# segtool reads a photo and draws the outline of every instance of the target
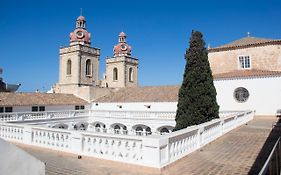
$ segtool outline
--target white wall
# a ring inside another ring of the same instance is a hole
[[[176,112],[177,106],[177,102],[137,102],[119,103],[97,103],[93,102],[92,105],[91,109],[98,110],[110,110],[129,111],[163,111],[167,112],[169,111]],[[119,106],[122,106],[122,108],[119,108]],[[146,107],[149,106],[150,106],[150,108]]]
[[[45,106],[45,111],[60,111],[75,110],[75,105],[49,105]],[[13,106],[13,112],[31,112],[32,110],[32,106]],[[86,110],[91,108],[91,105],[84,105]],[[40,106],[44,106],[42,105],[37,105]],[[35,104],[34,106],[36,106]]]
[[[217,101],[220,106],[220,111],[235,110],[256,110],[256,115],[275,115],[277,109],[281,109],[281,77],[270,77],[266,78],[248,78],[232,80],[215,80],[214,82],[217,92]],[[245,87],[249,92],[249,97],[247,101],[243,103],[238,103],[234,98],[234,90],[239,87]]]
[[[0,153],[2,161],[1,160],[0,169],[0,174],[11,175],[44,175],[45,173],[45,164],[39,160],[27,153],[21,149],[1,139],[0,140]]]

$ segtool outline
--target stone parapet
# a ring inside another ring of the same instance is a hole
[[[107,57],[106,59],[106,63],[112,63],[121,62],[125,62],[129,63],[138,64],[138,60],[137,58],[122,56],[120,57]]]

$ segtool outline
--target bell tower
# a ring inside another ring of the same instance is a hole
[[[114,46],[113,53],[113,57],[110,57],[106,58],[106,71],[103,82],[103,86],[111,88],[131,87],[135,87],[138,86],[138,59],[131,56],[131,46],[127,44],[126,39],[127,39],[127,35],[123,32],[121,32],[118,37],[118,44]]]
[[[91,35],[86,29],[86,20],[84,16],[80,15],[77,19],[74,31],[70,33],[70,45],[65,47],[60,47],[60,57],[59,76],[59,80],[58,84],[60,93],[73,93],[76,87],[89,86],[99,86],[99,69],[100,49],[91,47]]]

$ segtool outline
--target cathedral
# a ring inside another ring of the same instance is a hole
[[[73,94],[89,102],[109,104],[105,109],[110,109],[112,103],[117,103],[113,106],[127,106],[119,103],[127,103],[131,108],[131,103],[146,103],[145,106],[154,107],[149,103],[161,103],[160,106],[169,103],[168,108],[174,111],[176,110],[177,100],[179,85],[171,86],[162,86],[138,87],[138,59],[132,56],[132,48],[127,42],[127,37],[125,33],[121,32],[118,37],[118,42],[113,48],[113,57],[106,57],[106,70],[101,79],[99,79],[100,57],[100,49],[91,46],[91,35],[86,29],[86,22],[85,17],[79,16],[76,21],[76,26],[74,30],[70,35],[70,46],[60,48],[60,58],[59,81],[53,88],[55,93]],[[208,47],[208,56],[214,79],[214,83],[217,93],[217,101],[220,106],[220,111],[233,110],[244,110],[255,109],[258,115],[274,115],[281,107],[280,100],[281,74],[281,40],[251,37],[249,32],[247,36],[224,45],[212,48]],[[262,102],[266,102],[267,106]]]
[[[60,48],[59,82],[55,85],[54,90],[55,93],[71,93],[88,101],[92,101],[109,93],[119,88],[130,87],[138,87],[138,59],[131,55],[132,48],[127,42],[127,35],[123,32],[120,33],[118,37],[118,42],[113,49],[113,56],[106,58],[106,70],[101,81],[99,78],[100,60],[100,49],[91,46],[91,35],[86,28],[86,20],[84,16],[79,16],[76,21],[76,26],[73,32],[70,33],[70,45],[65,47]]]

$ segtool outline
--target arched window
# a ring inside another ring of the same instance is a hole
[[[69,61],[68,59],[67,64],[67,75],[71,75],[71,64],[72,64],[70,59]]]
[[[118,79],[118,70],[119,69],[115,68],[113,70],[113,80],[117,81]]]
[[[129,68],[129,82],[133,82],[133,68]]]
[[[91,74],[92,70],[91,69],[91,61],[89,58],[86,62],[86,76],[92,75]]]
[[[161,134],[169,133],[169,130],[168,129],[164,127],[164,129],[163,127],[160,131]]]

